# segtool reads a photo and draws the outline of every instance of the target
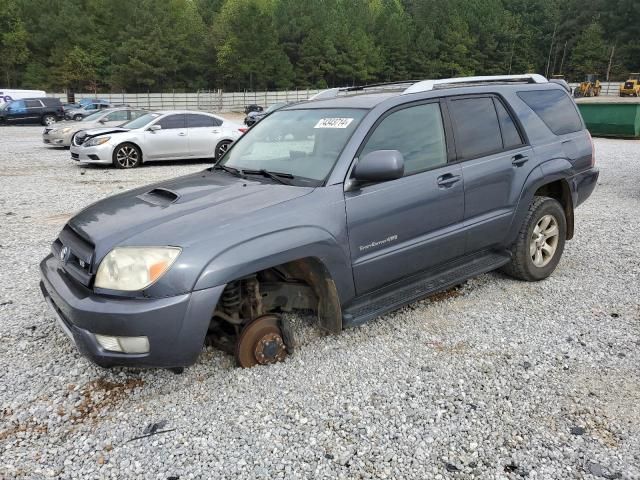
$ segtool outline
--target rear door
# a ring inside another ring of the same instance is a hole
[[[464,221],[466,230],[466,244],[465,251],[469,253],[501,245],[507,233],[525,181],[535,164],[533,149],[526,143],[522,130],[515,120],[514,116],[500,97],[495,95],[478,95],[449,98],[448,105],[454,130],[457,155],[461,165],[464,179],[465,203]]]
[[[345,193],[348,232],[355,284],[358,294],[363,294],[407,276],[444,263],[464,253],[464,234],[459,230],[464,210],[464,192],[460,165],[447,163],[451,157],[447,146],[451,141],[445,130],[445,122],[439,101],[402,106],[389,112],[373,128],[358,154],[360,158],[374,150],[398,150],[403,154],[405,162],[405,177],[391,181],[363,185]]]
[[[42,114],[44,105],[40,100],[25,100],[26,111],[26,115],[24,117],[25,121],[36,123],[40,123],[40,118]]]
[[[171,114],[161,118],[153,123],[161,126],[160,130],[151,131],[149,130],[145,131],[145,145],[144,152],[145,158],[154,160],[189,157],[189,149],[185,114]]]
[[[221,126],[222,122],[216,118],[208,115],[200,114],[186,114],[188,133],[190,156],[198,158],[207,158],[215,156],[215,148],[220,138]]]

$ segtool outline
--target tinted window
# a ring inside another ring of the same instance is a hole
[[[185,114],[176,114],[174,115],[170,115],[161,119],[156,123],[161,126],[163,130],[170,129],[179,129],[185,127]]]
[[[450,111],[456,134],[456,147],[458,156],[464,159],[475,158],[503,150],[500,128],[496,111],[494,107],[492,98],[483,97],[481,98],[469,98],[454,100],[450,103]]]
[[[537,90],[533,91],[519,92],[518,95],[542,120],[553,133],[557,135],[561,135],[581,130],[582,128],[582,122],[573,101],[569,97],[563,90]]]
[[[189,128],[210,127],[218,126],[218,123],[214,117],[209,116],[205,115],[191,114],[187,114],[187,125]]]
[[[25,101],[27,109],[28,108],[38,108],[42,107],[42,104],[37,100],[27,100]]]
[[[382,120],[368,140],[360,155],[362,157],[370,152],[378,150],[398,150],[403,154],[405,166],[405,176],[447,163],[445,136],[439,103],[428,104],[411,107],[392,113]]]
[[[494,98],[494,102],[500,123],[503,141],[503,145],[505,149],[510,149],[522,145],[523,143],[522,139],[513,119],[500,100]]]
[[[105,118],[105,121],[111,122],[116,121],[124,122],[128,120],[128,113],[125,109],[121,111],[117,111],[107,114]]]

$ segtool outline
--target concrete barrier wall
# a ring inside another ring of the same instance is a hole
[[[274,103],[303,101],[320,91],[309,89],[307,90],[274,91],[266,92],[237,92],[207,91],[192,93],[141,93],[137,94],[123,93],[108,93],[104,94],[82,93],[75,93],[75,100],[78,101],[83,98],[96,98],[103,99],[115,104],[127,104],[132,106],[154,110],[171,109],[182,109],[199,110],[211,112],[220,112],[243,111],[246,105],[257,104],[266,108]],[[47,96],[59,98],[66,103],[66,93],[54,93]]]

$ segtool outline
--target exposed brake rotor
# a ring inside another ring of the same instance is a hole
[[[287,354],[287,348],[285,344],[280,326],[279,318],[274,315],[263,315],[253,320],[243,328],[236,344],[235,355],[237,361],[240,366],[244,368],[249,368],[259,364],[262,365],[275,363],[284,360]]]

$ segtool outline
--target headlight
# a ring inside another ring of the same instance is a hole
[[[107,136],[108,137],[96,137],[91,139],[84,144],[85,147],[96,146],[101,145],[109,141],[111,137]]]
[[[116,247],[101,261],[95,280],[95,287],[124,291],[135,291],[143,289],[155,282],[165,274],[180,254],[181,249],[177,247]]]

